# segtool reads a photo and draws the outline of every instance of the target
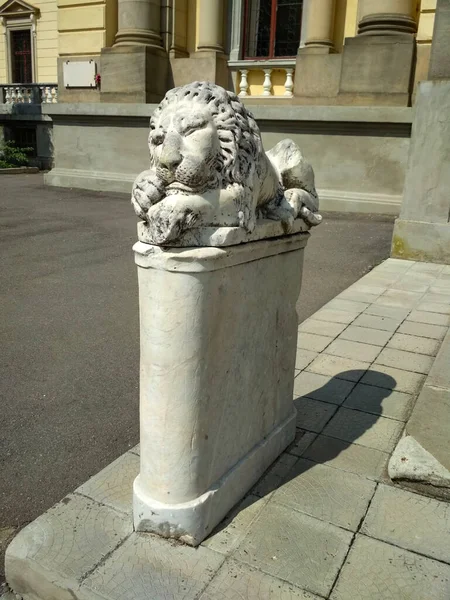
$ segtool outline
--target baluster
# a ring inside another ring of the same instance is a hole
[[[240,71],[241,76],[239,88],[240,88],[239,96],[242,97],[246,97],[248,94],[248,79],[247,81],[248,70],[244,69]]]
[[[26,88],[24,97],[24,101],[29,104],[32,103],[32,89],[30,88]]]
[[[293,75],[294,69],[292,68],[287,68],[286,71],[285,93],[284,95],[287,97],[292,97],[293,95],[294,82],[293,81]]]
[[[12,87],[11,90],[11,104],[15,104],[16,102],[17,97],[16,88]]]
[[[5,103],[8,104],[12,104],[11,93],[11,88],[7,87],[5,88],[4,89],[4,95]]]
[[[19,87],[17,89],[17,94],[16,103],[23,103],[23,89]]]
[[[52,103],[56,103],[58,102],[57,91],[58,93],[57,87],[52,87],[51,90],[51,101]]]
[[[45,88],[41,86],[39,87],[40,93],[40,102],[41,104],[45,104]]]
[[[272,69],[264,69],[263,97],[264,96],[271,96],[272,94],[271,89],[272,91],[272,86],[271,79]]]

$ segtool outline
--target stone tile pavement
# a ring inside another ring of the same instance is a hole
[[[242,502],[198,549],[131,531],[131,485],[139,470],[138,447],[127,453],[20,532],[7,553],[7,570],[25,599],[136,600],[141,598],[185,600],[320,600],[450,600],[450,507],[447,503],[394,486],[387,475],[387,462],[403,431],[450,323],[450,267],[389,259],[368,274],[299,326],[294,399],[298,412],[298,437]]]

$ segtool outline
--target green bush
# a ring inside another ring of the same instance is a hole
[[[28,158],[27,153],[32,151],[32,148],[20,148],[16,146],[14,142],[7,141],[0,144],[0,168],[10,168],[28,166]]]

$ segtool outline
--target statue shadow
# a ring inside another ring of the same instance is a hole
[[[380,451],[368,446],[366,440],[360,439],[373,428],[382,415],[382,401],[389,397],[396,387],[396,379],[370,368],[370,384],[361,385],[361,380],[368,371],[356,370],[343,372],[330,379],[328,384],[293,399],[298,411],[296,438],[261,477],[242,500],[213,531],[213,536],[231,524],[240,513],[259,500],[275,491],[273,498],[277,499],[276,492],[294,480],[299,480],[299,487],[289,491],[291,499],[293,493],[298,494],[300,503],[302,493],[309,495],[308,484],[302,488],[301,480],[305,473],[319,464],[323,464],[364,477],[363,471],[358,469],[356,463],[360,459],[356,455],[344,457],[345,452],[355,443],[366,448],[361,452],[376,453]]]

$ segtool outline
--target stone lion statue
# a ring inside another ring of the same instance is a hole
[[[282,222],[284,230],[288,233],[295,218],[303,218],[310,226],[319,224],[322,218],[318,213],[318,197],[315,189],[313,168],[304,160],[298,147],[290,140],[284,140],[266,154],[263,149],[260,132],[255,120],[236,95],[212,83],[197,82],[169,91],[152,116],[149,135],[150,169],[140,174],[133,185],[132,203],[137,215],[147,223],[152,242],[161,245],[167,244],[181,236],[187,229],[204,226],[241,227],[252,233],[258,219],[274,219]]]

